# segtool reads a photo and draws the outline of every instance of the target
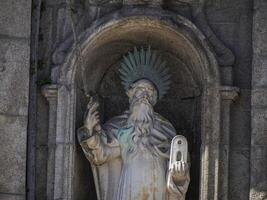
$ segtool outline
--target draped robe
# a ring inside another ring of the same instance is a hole
[[[103,125],[103,129],[101,134],[93,134],[92,136],[83,138],[80,143],[87,158],[91,163],[93,170],[95,182],[99,200],[183,200],[189,184],[189,174],[186,175],[186,180],[176,185],[172,181],[172,190],[167,190],[166,186],[167,178],[171,178],[168,169],[168,162],[171,139],[177,134],[171,123],[158,114],[154,112],[154,125],[149,134],[140,136],[136,134],[134,127],[127,125],[129,114],[128,110],[124,114],[113,118]],[[82,135],[86,135],[88,131],[86,127],[82,127],[77,131]]]

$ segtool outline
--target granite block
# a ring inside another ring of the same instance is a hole
[[[0,8],[0,34],[12,37],[19,37],[28,38],[30,37],[31,25],[31,0],[25,0],[21,1],[13,0],[9,0],[7,1],[1,1]]]
[[[16,117],[10,116],[0,115],[0,145],[1,149],[0,154],[0,193],[8,193],[25,194],[26,188],[26,152],[27,130],[27,117]]]
[[[267,78],[266,80],[267,74],[267,52],[266,50],[266,54],[254,54],[253,63],[253,68],[252,77],[253,75],[252,82],[252,86],[257,87],[262,87],[267,86]],[[263,41],[262,43],[264,43]]]
[[[242,148],[231,151],[230,156],[230,160],[229,187],[229,200],[238,200],[236,199],[248,200],[249,198],[249,193],[250,167],[250,159],[249,161],[250,156],[250,152],[248,148]]]
[[[253,145],[251,151],[251,155],[252,153],[251,160],[251,174],[252,172],[251,180],[251,185],[250,200],[263,200],[267,199],[267,170],[266,166],[267,162],[267,146],[257,145]]]
[[[27,115],[28,111],[28,105],[29,83],[29,65],[30,47],[28,41],[21,41],[5,39],[0,39],[0,78],[1,82],[0,89],[0,113],[5,113],[11,115]]]
[[[252,131],[251,144],[254,145],[267,145],[267,109],[255,108],[252,111]]]
[[[267,89],[265,88],[256,88],[252,90],[251,101],[251,105],[255,107],[267,107]]]
[[[16,194],[8,193],[0,193],[0,200],[24,200],[26,199],[25,195]]]

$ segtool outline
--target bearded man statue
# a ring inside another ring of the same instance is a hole
[[[173,164],[170,169],[168,166],[170,155],[171,142],[172,138],[176,136],[176,132],[171,123],[153,110],[153,107],[169,88],[170,78],[165,62],[159,57],[155,51],[151,51],[150,47],[146,50],[142,49],[139,51],[135,48],[133,53],[131,52],[123,59],[120,70],[122,82],[129,98],[129,109],[119,116],[113,118],[103,125],[100,125],[98,107],[98,103],[90,100],[83,127],[78,130],[78,138],[84,152],[92,167],[98,200],[184,200],[188,187],[190,179],[189,174],[189,164],[187,161],[179,160]]]

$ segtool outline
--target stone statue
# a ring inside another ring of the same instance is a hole
[[[99,200],[184,200],[188,187],[190,179],[189,174],[189,163],[187,159],[187,144],[186,140],[183,136],[173,139],[176,135],[175,130],[171,123],[153,110],[153,107],[156,103],[168,90],[170,83],[170,76],[165,62],[157,55],[155,51],[151,51],[149,47],[146,51],[142,48],[139,52],[135,47],[134,52],[130,52],[122,61],[120,70],[122,82],[129,98],[129,109],[119,116],[113,118],[101,126],[99,118],[98,103],[91,98],[88,107],[83,127],[78,130],[78,138],[85,154],[92,166],[97,193]],[[179,148],[178,144],[183,145]]]

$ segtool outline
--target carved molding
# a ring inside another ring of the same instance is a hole
[[[57,106],[58,90],[58,86],[54,84],[50,85],[47,85],[43,86],[42,91],[43,96],[48,100],[49,104],[49,116],[48,137],[48,149],[47,170],[47,180],[46,185],[47,189],[46,193],[47,197],[48,200],[52,200],[54,199],[55,187],[55,183],[54,185],[55,179],[55,164],[56,160],[55,156],[56,142],[56,135],[57,115]]]
[[[71,189],[73,182],[73,177],[71,176],[73,167],[73,151],[75,144],[74,130],[73,127],[64,125],[69,123],[65,122],[64,119],[66,117],[72,121],[71,124],[76,120],[74,120],[75,114],[73,113],[75,102],[75,96],[71,95],[73,93],[69,93],[67,89],[64,85],[51,84],[43,86],[42,90],[42,94],[45,96],[49,103],[49,115],[48,138],[48,153],[47,164],[46,199],[51,200],[60,199],[69,200],[73,199],[72,192],[74,191]],[[69,99],[72,99],[71,104],[69,104]],[[66,133],[66,128],[68,130]]]
[[[207,1],[201,2],[197,0],[189,0],[169,1],[155,0],[157,1],[151,0],[119,0],[116,1],[112,0],[90,0],[88,4],[97,8],[89,12],[98,12],[94,15],[99,16],[95,20],[95,22],[99,21],[103,16],[112,13],[114,13],[123,8],[123,5],[132,5],[130,6],[139,5],[144,5],[148,7],[156,7],[161,8],[165,4],[176,5],[181,4],[188,5],[191,9],[193,18],[196,26],[201,30],[215,51],[217,60],[220,66],[232,66],[235,61],[235,57],[232,51],[227,47],[223,43],[216,35],[208,23],[205,12],[205,6]],[[58,46],[52,55],[52,60],[54,64],[59,65],[63,63],[65,59],[69,49],[70,49],[74,42],[73,35],[70,35]],[[180,13],[179,7],[178,10],[171,10],[177,12],[173,14],[175,15],[181,14]],[[112,5],[112,4],[118,4],[122,5],[115,8]],[[104,8],[105,12],[100,12]],[[110,8],[110,11],[105,11]],[[81,20],[81,24],[83,20],[87,18]],[[86,27],[90,29],[90,26]],[[109,20],[112,21],[112,19]]]
[[[230,100],[234,101],[239,97],[240,89],[238,87],[228,86],[221,86],[220,90],[221,96],[223,100]]]
[[[45,98],[46,96],[46,98],[49,102],[57,99],[58,93],[58,85],[54,84],[50,84],[52,85],[46,85],[42,87],[42,93]]]
[[[202,4],[193,4],[191,5],[193,17],[197,26],[203,33],[214,49],[214,50],[216,54],[219,65],[224,66],[229,66],[233,65],[235,61],[235,57],[232,51],[224,45],[222,41],[218,38],[208,23],[205,12],[205,5],[204,3]]]
[[[231,110],[231,106],[233,103],[239,96],[240,89],[238,87],[226,86],[221,86],[220,90],[221,100],[222,98],[221,107],[221,126],[220,147],[220,156],[219,171],[220,175],[218,187],[218,198],[221,200],[228,200],[229,188],[229,168],[230,146],[230,123],[231,121],[230,116]]]

